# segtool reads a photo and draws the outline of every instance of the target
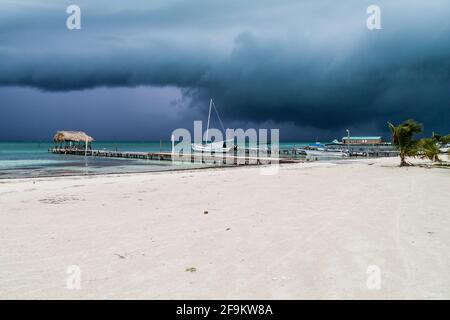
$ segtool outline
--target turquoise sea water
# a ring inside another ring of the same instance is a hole
[[[47,152],[54,144],[49,142],[0,142],[0,178],[40,177],[45,176],[76,175],[113,173],[158,171],[200,167],[205,165],[198,164],[182,163],[173,163],[169,161],[126,159],[94,157],[89,157],[69,155],[58,155]],[[166,142],[152,141],[145,142],[95,142],[92,149],[102,150],[135,151],[146,152],[171,151],[171,142]],[[298,147],[310,143],[298,142],[285,142],[280,144],[280,149],[287,148]]]
[[[52,147],[54,143],[46,142],[0,142],[0,178],[36,177],[45,176],[78,175],[112,173],[137,172],[171,170],[190,167],[198,167],[198,164],[189,164],[187,163],[175,165],[168,161],[108,158],[76,156],[72,155],[58,155],[48,152],[48,149]],[[159,142],[96,142],[93,146],[94,149],[100,149],[126,151],[160,151],[160,144]],[[162,143],[162,151],[170,151],[170,143]]]

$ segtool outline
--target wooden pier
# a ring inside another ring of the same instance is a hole
[[[270,150],[261,154],[254,151],[244,150],[234,151],[234,153],[211,153],[207,152],[203,153],[195,152],[182,153],[160,152],[112,151],[114,150],[99,150],[64,147],[55,147],[48,150],[50,153],[71,155],[100,157],[165,161],[174,161],[180,163],[191,163],[221,165],[237,166],[240,165],[265,165],[277,163],[294,163],[319,160],[318,156],[307,156],[300,154],[297,148],[285,149],[280,149],[277,153],[279,157],[271,157]],[[398,156],[398,151],[394,150],[391,146],[350,146],[350,157],[381,157]]]
[[[201,163],[223,165],[264,165],[276,163],[291,163],[300,162],[299,159],[295,159],[279,158],[267,156],[259,156],[258,154],[222,153],[199,153],[173,154],[169,152],[133,152],[121,151],[99,150],[85,150],[73,148],[50,148],[49,152],[57,154],[88,156],[114,158],[137,159],[148,160],[171,161],[197,163]]]

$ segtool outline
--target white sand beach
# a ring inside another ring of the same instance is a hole
[[[0,180],[0,299],[53,299],[134,299],[371,299],[450,298],[450,169],[416,167],[398,168],[398,158],[341,161],[341,163],[323,162],[283,165],[277,175],[260,175],[260,168],[253,167],[158,173],[9,180]],[[81,288],[67,289],[68,266],[78,266],[81,273]],[[375,288],[367,285],[371,265],[380,270],[380,286]]]

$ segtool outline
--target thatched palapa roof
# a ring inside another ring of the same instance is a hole
[[[53,138],[54,142],[64,142],[68,141],[77,142],[91,142],[95,140],[92,137],[81,131],[58,131],[54,136]]]

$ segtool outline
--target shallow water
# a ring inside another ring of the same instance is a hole
[[[205,166],[200,164],[180,163],[174,163],[167,161],[132,159],[109,158],[95,157],[89,157],[69,155],[59,155],[53,154],[47,151],[54,145],[51,143],[43,142],[0,142],[0,178],[40,177],[45,176],[80,175],[118,173],[141,172],[171,170],[190,168],[195,168]],[[164,151],[170,151],[171,146],[170,143],[163,143],[161,148],[159,142],[100,142],[94,144],[93,148],[98,149],[126,151],[145,151],[149,152]]]
[[[59,155],[48,152],[48,149],[54,146],[51,142],[0,142],[0,179],[9,178],[39,177],[46,176],[81,175],[119,173],[146,172],[206,167],[212,164],[208,164],[174,163],[169,161],[111,158],[77,156],[71,155]],[[171,142],[147,141],[149,142],[93,142],[93,149],[100,150],[134,151],[141,152],[171,152]],[[299,147],[311,143],[299,142],[285,142],[280,144],[280,149],[289,149],[293,147]]]

